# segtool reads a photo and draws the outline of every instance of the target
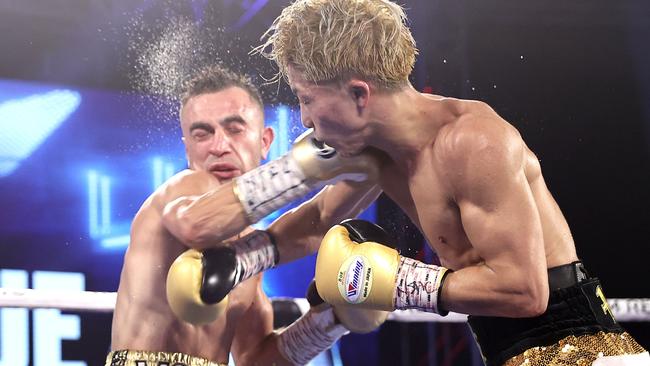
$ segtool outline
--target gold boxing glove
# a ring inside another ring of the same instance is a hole
[[[256,222],[283,206],[295,200],[303,197],[313,190],[342,180],[364,181],[368,180],[372,181],[377,179],[379,172],[379,158],[368,150],[354,156],[343,157],[332,148],[314,138],[312,130],[308,130],[297,138],[292,149],[285,155],[248,172],[234,179],[234,189],[246,212],[252,224]]]
[[[444,267],[425,263],[409,258],[400,256],[396,250],[378,243],[390,243],[391,241],[380,227],[362,220],[349,220],[330,229],[321,242],[316,264],[316,286],[323,299],[336,307],[347,306],[389,311],[397,309],[415,309],[447,315],[447,311],[439,306],[439,299],[445,278],[452,271]]]
[[[306,298],[309,302],[312,308],[324,305],[331,306],[338,322],[344,326],[348,330],[354,333],[368,333],[376,329],[384,323],[388,316],[389,312],[377,310],[364,309],[359,307],[344,305],[332,305],[325,303],[321,296],[320,296],[316,287],[315,281],[312,281],[309,286]]]
[[[355,306],[343,305],[333,305],[334,313],[341,324],[345,326],[349,330],[354,333],[368,333],[376,329],[384,323],[388,316],[389,312],[387,311],[360,308]]]
[[[167,276],[167,298],[172,310],[180,319],[193,324],[204,324],[214,321],[226,308],[228,301],[228,294],[235,288],[237,284],[271,267],[276,263],[277,255],[277,249],[270,234],[265,231],[257,230],[225,245],[212,247],[199,251],[191,249],[183,253],[172,263]]]
[[[316,286],[321,297],[336,308],[340,306],[348,306],[387,311],[394,311],[394,297],[398,267],[400,263],[400,257],[397,250],[373,241],[365,240],[370,236],[374,236],[379,241],[378,235],[366,235],[370,227],[374,231],[379,230],[386,236],[382,229],[375,225],[361,220],[350,220],[330,229],[323,238],[317,257],[315,272]],[[358,223],[363,223],[367,228],[359,228]]]
[[[203,253],[193,249],[190,249],[181,254],[172,264],[169,270],[166,283],[166,293],[168,302],[175,315],[182,320],[194,324],[206,324],[213,321],[226,310],[228,302],[227,295],[222,297],[219,301],[215,302],[211,299],[205,299],[204,279],[204,257]]]

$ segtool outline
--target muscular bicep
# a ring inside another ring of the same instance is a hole
[[[493,122],[487,126],[481,125],[460,127],[451,137],[453,145],[448,147],[447,174],[451,183],[452,195],[460,210],[462,226],[472,245],[479,253],[488,266],[506,265],[519,267],[536,265],[540,256],[544,259],[541,224],[534,199],[524,171],[525,161],[525,146],[516,130],[505,123]]]
[[[536,312],[545,305],[548,293],[545,252],[540,217],[524,169],[524,143],[514,129],[506,127],[494,130],[465,131],[465,136],[455,136],[453,151],[446,165],[446,172],[453,197],[459,209],[463,229],[473,249],[483,261],[480,265],[462,268],[449,277],[448,289],[443,289],[443,294],[456,308],[452,310],[475,314],[506,316],[526,316]],[[524,308],[518,304],[531,304]]]
[[[461,192],[457,197],[457,203],[460,210],[462,226],[470,242],[484,261],[492,270],[501,272],[508,271],[520,271],[522,275],[528,275],[532,272],[545,272],[544,248],[540,221],[533,197],[523,172],[501,172],[493,171],[494,176],[501,173],[501,177],[486,177],[495,180],[490,183],[478,182],[470,192]]]

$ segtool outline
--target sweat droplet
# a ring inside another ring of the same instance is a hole
[[[132,65],[128,65],[130,82],[135,92],[143,96],[145,104],[153,104],[153,112],[155,120],[178,121],[178,105],[183,84],[200,70],[208,66],[224,62],[230,67],[237,64],[236,55],[229,50],[242,47],[234,44],[235,40],[220,27],[211,26],[209,22],[200,23],[179,16],[161,19],[154,23],[145,21],[140,17],[133,18],[126,32],[129,37],[129,52]],[[228,55],[231,59],[224,61],[224,57]]]

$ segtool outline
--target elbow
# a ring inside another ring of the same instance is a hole
[[[162,220],[164,225],[173,236],[182,243],[192,248],[197,249],[201,241],[201,231],[200,226],[183,208],[173,207],[166,207],[162,215]]]
[[[548,297],[528,296],[525,299],[525,304],[522,304],[520,317],[536,317],[542,315],[546,311],[548,303]]]
[[[525,289],[517,294],[516,298],[513,302],[514,307],[516,310],[516,317],[535,317],[543,314],[547,310],[549,295],[549,289],[547,284],[538,284],[528,283]]]
[[[182,225],[179,229],[179,234],[177,238],[184,244],[189,247],[195,249],[202,249],[201,244],[200,236],[197,230],[190,225]]]

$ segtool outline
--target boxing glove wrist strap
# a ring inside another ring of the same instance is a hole
[[[304,365],[323,351],[329,348],[341,337],[349,332],[345,327],[336,322],[332,308],[328,306],[324,311],[315,311],[311,309],[300,318],[280,333],[277,344],[280,352],[284,358],[296,365]]]
[[[401,257],[397,275],[396,288],[394,298],[396,309],[416,309],[429,312],[434,312],[444,316],[449,313],[439,308],[439,298],[442,284],[445,274],[452,272],[444,267],[426,264],[410,258]]]
[[[235,250],[237,261],[237,272],[235,276],[235,285],[251,277],[272,267],[277,263],[279,255],[276,245],[271,234],[266,231],[261,230],[257,230],[231,243],[231,247]]]
[[[295,160],[290,153],[250,171],[236,178],[233,185],[235,193],[242,204],[251,223],[255,223],[281,207],[305,195],[315,188],[309,185],[304,174]]]

